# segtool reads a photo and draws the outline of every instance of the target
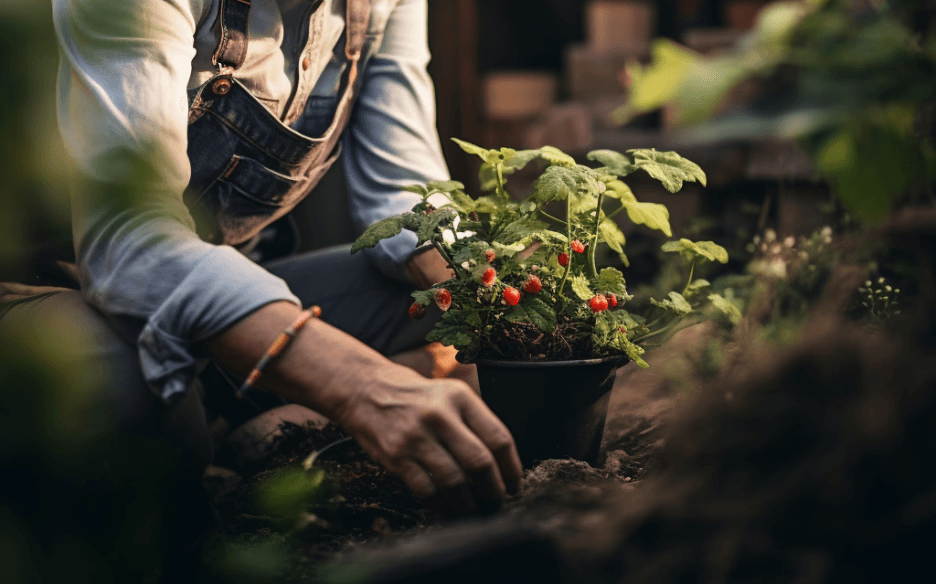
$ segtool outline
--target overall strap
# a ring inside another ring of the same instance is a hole
[[[219,68],[222,72],[238,69],[246,60],[248,41],[248,19],[251,6],[250,0],[219,0],[219,11],[220,33],[219,45],[212,56],[212,64]]]
[[[345,48],[346,56],[353,62],[359,60],[364,43],[370,19],[371,0],[346,0],[346,44]]]

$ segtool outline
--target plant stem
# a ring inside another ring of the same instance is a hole
[[[599,239],[603,200],[604,196],[604,192],[599,193],[596,209],[596,217],[595,232],[588,250],[587,255],[589,269],[591,278],[597,278],[598,274],[596,264],[596,251]]]
[[[568,264],[566,267],[565,272],[558,291],[559,295],[563,297],[563,290],[572,267],[571,256],[572,228],[571,230],[571,197],[566,197],[566,219],[567,241],[567,248]]]
[[[565,224],[568,222],[553,216],[547,213],[540,208],[538,208],[539,213],[548,218],[560,223]]]
[[[681,295],[685,295],[693,279],[695,261],[694,258],[692,262],[691,262],[689,275],[687,283]]]

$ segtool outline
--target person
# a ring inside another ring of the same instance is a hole
[[[340,156],[346,168],[353,217],[359,228],[410,208],[416,202],[406,185],[448,178],[434,122],[434,94],[427,70],[427,0],[53,0],[54,23],[62,57],[57,79],[60,134],[82,180],[73,195],[73,233],[81,292],[53,292],[11,308],[4,321],[25,323],[38,312],[61,315],[92,333],[85,357],[112,373],[109,398],[119,425],[130,426],[160,416],[159,432],[175,427],[176,439],[203,464],[212,454],[202,407],[193,386],[207,359],[244,379],[280,334],[298,320],[303,306],[320,305],[322,318],[311,318],[263,373],[260,384],[286,400],[314,409],[341,426],[372,458],[403,480],[418,497],[443,499],[452,509],[470,510],[505,497],[518,483],[522,471],[511,435],[467,384],[457,379],[430,379],[386,357],[422,344],[427,322],[410,322],[405,315],[412,285],[426,287],[449,277],[449,268],[434,250],[415,250],[415,235],[405,232],[365,254],[350,255],[346,248],[270,260],[262,245]]]

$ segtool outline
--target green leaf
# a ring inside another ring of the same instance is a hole
[[[704,279],[696,279],[691,282],[687,287],[685,291],[685,297],[692,297],[698,294],[703,289],[711,286],[710,282]]]
[[[404,219],[401,215],[384,219],[373,224],[354,242],[351,248],[351,253],[355,253],[360,250],[366,248],[371,248],[377,245],[381,240],[396,236],[401,232],[404,226]]]
[[[469,346],[474,341],[474,336],[464,331],[456,329],[452,327],[440,327],[431,331],[426,337],[427,342],[439,342],[446,346],[452,346],[459,349]]]
[[[638,149],[627,151],[633,158],[635,166],[645,171],[654,178],[660,181],[667,190],[673,193],[677,192],[682,188],[683,182],[690,182],[697,181],[706,186],[706,176],[698,165],[682,157],[675,152],[660,152],[653,149]]]
[[[432,240],[436,233],[436,228],[445,221],[453,219],[455,211],[449,207],[446,207],[435,211],[427,215],[422,215],[419,226],[417,230],[417,246],[421,245],[427,241]]]
[[[649,368],[649,365],[642,357],[645,351],[643,348],[633,343],[624,336],[622,343],[626,354],[639,368]]]
[[[619,199],[623,203],[631,202],[636,203],[638,202],[630,187],[624,182],[616,180],[613,180],[606,183],[606,187],[605,196],[610,198]]]
[[[536,219],[532,216],[523,216],[507,225],[497,233],[498,242],[505,244],[510,244],[536,235],[543,231],[547,228],[547,224]]]
[[[505,157],[503,163],[505,168],[517,170],[522,169],[527,164],[541,155],[541,150],[522,150],[520,151],[510,151]]]
[[[729,321],[732,325],[736,325],[742,320],[742,315],[740,311],[732,302],[717,294],[709,294],[708,299],[712,304],[712,305],[719,310],[722,314],[726,316]]]
[[[652,55],[652,63],[645,68],[635,64],[628,67],[627,70],[631,78],[630,93],[627,105],[612,114],[617,120],[623,122],[638,114],[654,110],[679,97],[685,81],[699,57],[693,52],[672,41],[661,39],[653,42]]]
[[[430,193],[425,185],[418,184],[417,184],[400,187],[401,190],[418,194],[425,198]]]
[[[486,160],[487,157],[491,151],[485,149],[473,144],[466,141],[461,140],[457,138],[452,138],[452,140],[462,148],[466,152],[470,154],[474,154]]]
[[[542,300],[533,296],[525,296],[517,306],[515,306],[505,314],[505,318],[511,322],[520,323],[531,323],[542,332],[549,333],[555,330],[557,322],[554,310]]]
[[[483,325],[482,319],[478,313],[474,311],[468,311],[465,316],[465,322],[471,326],[477,328],[481,328]]]
[[[679,292],[671,291],[669,294],[669,299],[660,301],[651,298],[651,304],[672,312],[679,316],[683,316],[692,312],[693,308]]]
[[[679,241],[673,241],[664,243],[661,248],[663,252],[673,253],[678,251],[689,263],[696,259],[701,259],[723,263],[727,263],[729,258],[727,250],[711,241],[697,242],[693,242],[682,237]]]
[[[639,167],[635,165],[633,156],[610,150],[601,149],[589,152],[586,157],[590,160],[599,162],[616,175],[623,177],[635,172]],[[608,185],[610,189],[612,185]]]
[[[571,169],[561,166],[550,166],[543,173],[535,183],[535,192],[534,199],[541,203],[546,203],[552,201],[563,201],[577,192],[577,173]]]
[[[601,240],[607,244],[611,249],[619,254],[623,254],[623,247],[626,242],[626,238],[615,221],[605,217],[599,225],[599,232]]]
[[[597,286],[600,292],[604,292],[613,293],[621,297],[626,297],[627,295],[624,276],[618,269],[607,267],[601,270],[598,276]]]
[[[454,207],[462,213],[468,214],[477,210],[477,202],[468,195],[462,192],[456,191],[449,193],[450,202],[448,205]]]
[[[667,237],[671,237],[672,233],[669,221],[669,211],[664,205],[655,203],[636,203],[623,203],[629,217],[634,223],[644,225],[652,229],[663,232]]]
[[[444,181],[433,181],[426,184],[426,188],[430,191],[449,193],[457,191],[463,191],[465,188],[464,184],[460,182],[451,180]]]
[[[433,302],[434,298],[435,289],[430,289],[426,290],[418,290],[411,293],[411,295],[414,299],[415,303],[419,304],[423,306],[429,306]]]
[[[589,281],[584,275],[573,275],[570,279],[569,278],[573,292],[582,300],[590,300],[594,295]]]
[[[475,212],[489,214],[499,211],[502,207],[496,197],[490,196],[486,196],[480,197],[476,200]]]
[[[550,146],[545,146],[540,149],[540,155],[552,165],[553,165],[571,168],[575,168],[578,166],[574,158],[566,154],[557,148]]]

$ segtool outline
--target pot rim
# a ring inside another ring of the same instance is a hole
[[[473,362],[477,365],[489,365],[508,368],[511,367],[521,368],[538,367],[575,367],[602,364],[611,361],[619,361],[621,366],[630,361],[626,355],[615,355],[606,357],[586,359],[551,361],[526,361],[504,360],[480,359]]]

